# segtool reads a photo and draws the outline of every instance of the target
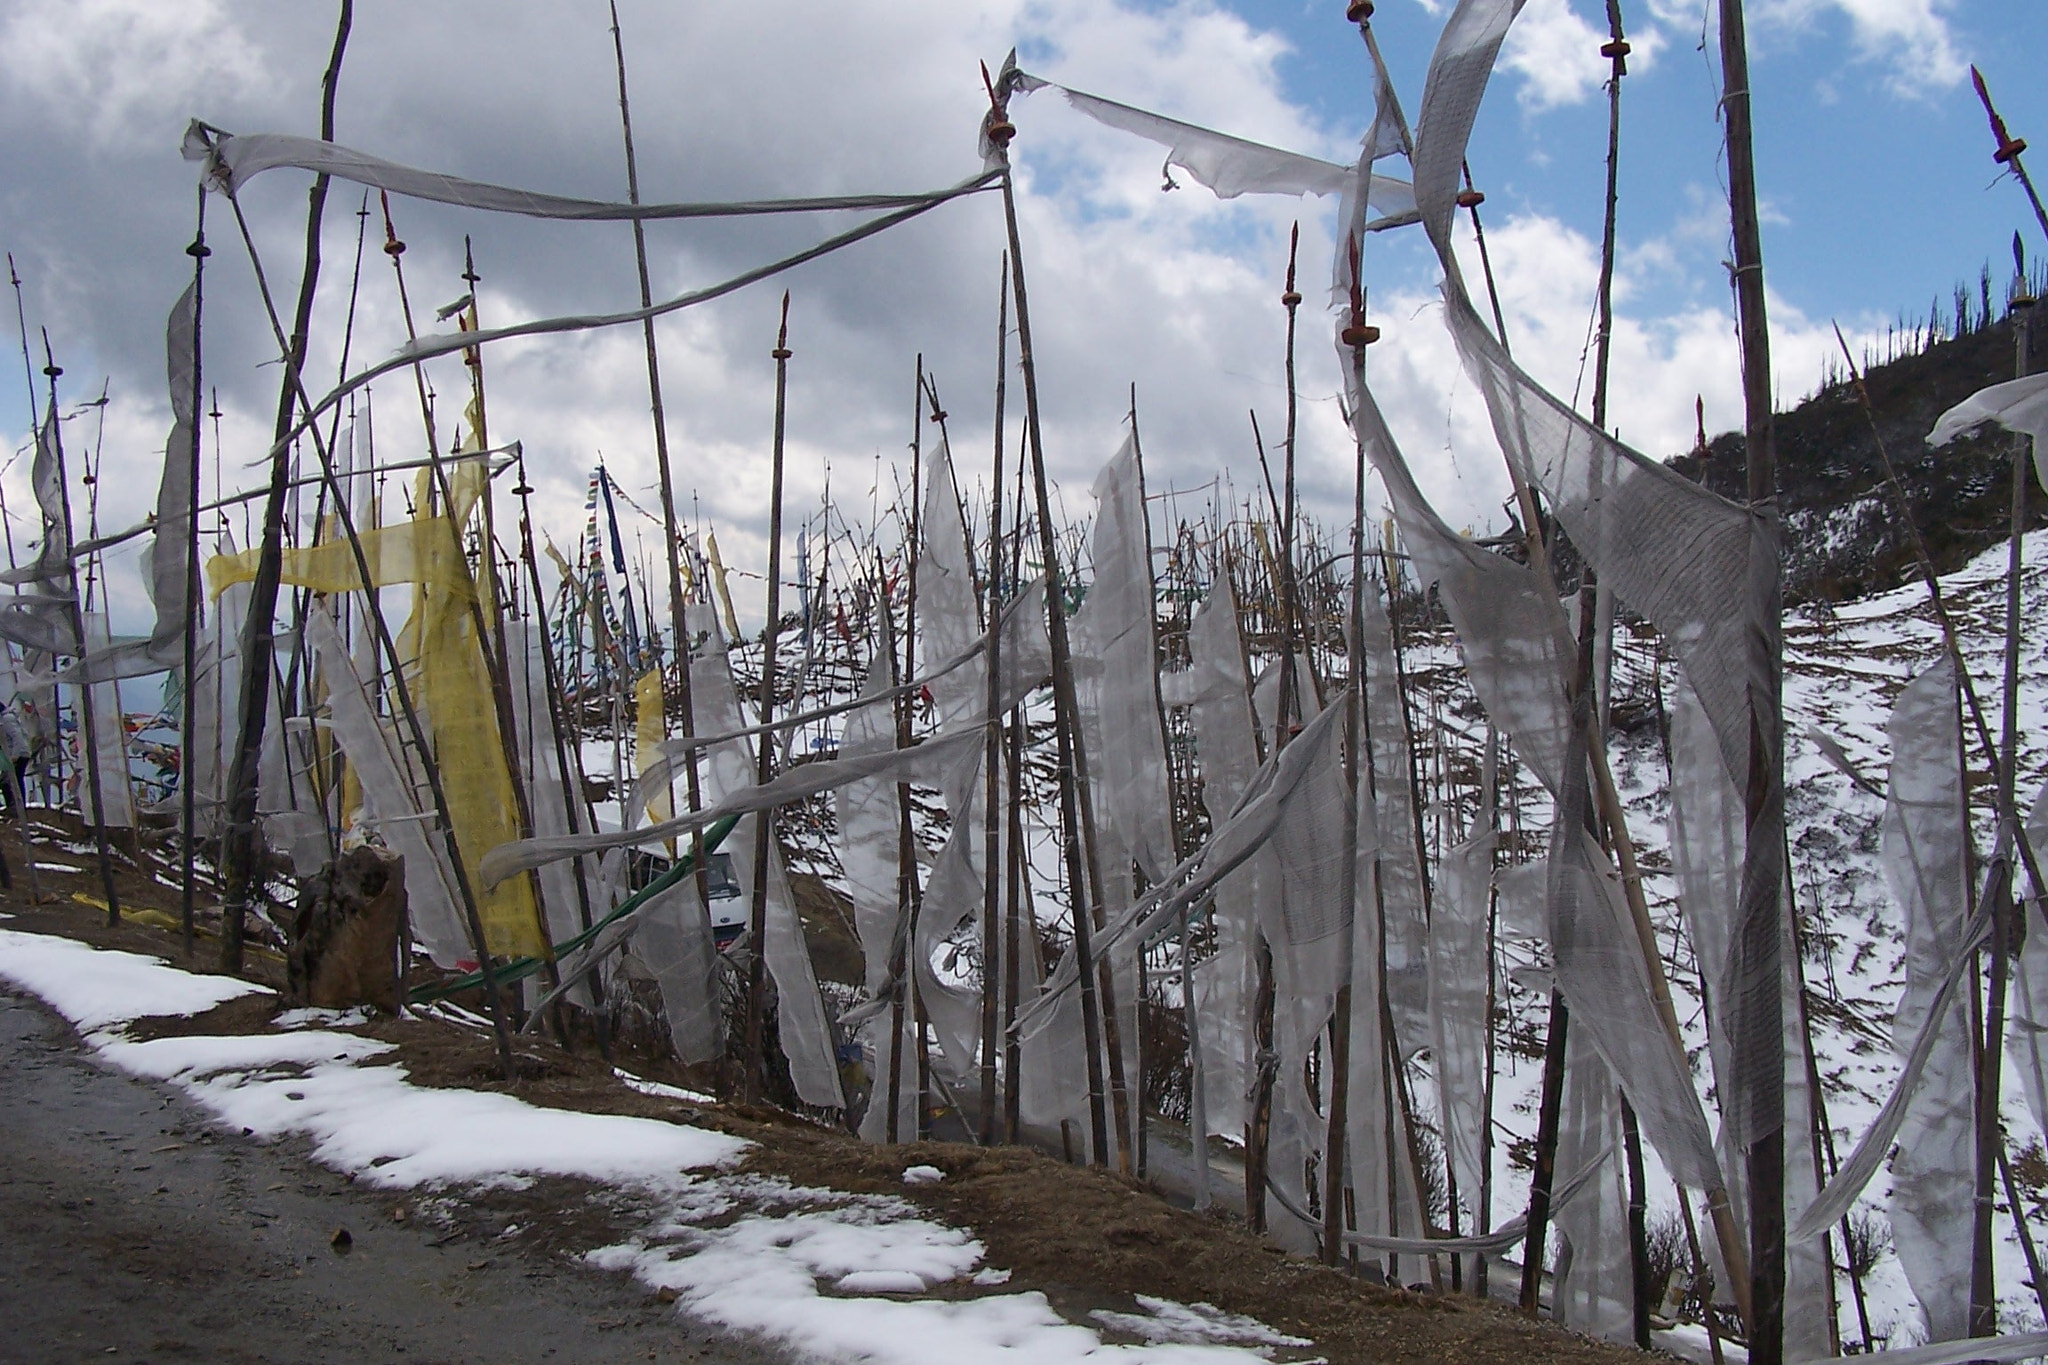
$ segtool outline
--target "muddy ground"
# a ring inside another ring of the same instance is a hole
[[[30,1030],[22,1006],[8,1007],[3,1085],[39,1085],[50,1115],[7,1130],[0,1204],[0,1307],[78,1355],[7,1355],[6,1359],[145,1358],[337,1360],[375,1358],[430,1360],[510,1360],[589,1357],[538,1332],[583,1332],[610,1359],[755,1359],[746,1346],[714,1346],[622,1281],[599,1282],[566,1259],[634,1232],[634,1210],[588,1199],[576,1182],[543,1182],[522,1193],[370,1200],[291,1152],[212,1133],[169,1092],[98,1076],[56,1025]],[[930,1143],[886,1149],[777,1111],[653,1098],[626,1087],[587,1043],[570,1052],[542,1038],[524,1038],[513,1093],[536,1104],[700,1124],[755,1140],[750,1167],[802,1183],[907,1197],[982,1238],[991,1264],[1014,1271],[1006,1290],[1039,1289],[1067,1312],[1132,1307],[1134,1294],[1213,1304],[1307,1338],[1332,1362],[1572,1365],[1642,1357],[1469,1298],[1391,1290],[1277,1251],[1225,1215],[1181,1211],[1132,1180],[1024,1151]],[[91,856],[38,846],[36,861],[76,863],[83,873],[41,873],[48,901],[31,904],[15,827],[0,832],[16,888],[0,895],[11,928],[51,932],[211,971],[218,945],[202,934],[188,963],[174,931],[177,896],[144,868],[123,871],[119,891],[139,917],[110,928],[97,897]],[[397,1061],[422,1085],[505,1090],[488,1033],[429,1018],[384,1019],[362,1031],[400,1045]],[[196,1019],[143,1021],[139,1033],[265,1031],[276,1002],[244,997]],[[61,1293],[28,1279],[33,1246],[62,1245]],[[658,1057],[614,1052],[614,1059],[652,1080],[698,1082]],[[110,1084],[125,1096],[73,1114],[62,1094],[97,1093]],[[945,1182],[905,1188],[902,1169],[923,1162],[947,1171]],[[281,961],[252,955],[247,975],[278,985]],[[334,1226],[347,1223],[358,1240],[345,1259],[326,1245]],[[501,1342],[463,1336],[487,1319],[514,1328]],[[239,1358],[206,1345],[246,1326]],[[94,1182],[108,1182],[114,1206],[82,1203]],[[473,1315],[455,1307],[490,1303],[505,1310]]]
[[[222,1132],[182,1098],[95,1066],[66,1025],[32,1002],[0,996],[0,1362],[49,1362],[411,1362],[415,1365],[507,1365],[546,1361],[651,1360],[725,1365],[779,1359],[774,1353],[691,1329],[672,1309],[623,1279],[580,1269],[560,1256],[531,1252],[504,1229],[515,1220],[482,1201],[445,1221],[436,1202],[358,1190],[285,1144],[262,1145]]]

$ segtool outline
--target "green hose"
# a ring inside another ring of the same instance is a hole
[[[489,974],[500,984],[520,981],[540,970],[547,963],[587,946],[605,928],[639,908],[652,897],[693,875],[697,869],[694,849],[641,890],[633,894],[602,919],[562,943],[553,946],[547,958],[524,956],[512,958]],[[485,984],[486,972],[479,970],[454,979],[417,988],[408,993],[409,1004],[426,1004]],[[713,823],[705,832],[702,846],[706,853],[714,852],[742,817],[730,814]]]

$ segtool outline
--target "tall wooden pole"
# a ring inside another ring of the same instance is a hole
[[[108,924],[119,924],[120,910],[106,838],[101,770],[98,760],[97,729],[92,684],[87,680],[78,686],[78,729],[80,760],[86,780],[86,797],[81,814],[90,818],[102,888],[107,904]],[[55,460],[65,547],[68,557],[75,542],[67,472],[58,413],[57,380],[64,371],[55,362],[46,330],[42,335],[46,357],[44,372],[48,383],[47,428]],[[67,565],[65,572],[70,623],[77,645],[77,665],[82,671],[88,662],[89,644],[73,566]]]
[[[258,771],[272,683],[275,615],[280,582],[283,529],[291,465],[290,432],[319,274],[321,232],[330,178],[317,174],[310,189],[302,275],[277,408],[268,495],[248,617],[243,629],[238,738],[228,773],[221,862],[222,893],[221,967],[231,975],[241,972],[246,911],[252,887],[259,879],[262,851],[256,816]],[[353,0],[341,0],[336,34],[322,83],[321,140],[333,141],[338,78],[352,22]]]
[[[1001,183],[1011,261],[1012,290],[1017,309],[1019,363],[1025,389],[1029,443],[1039,536],[1047,587],[1048,627],[1055,696],[1055,732],[1065,859],[1073,909],[1073,926],[1083,1017],[1093,1161],[1105,1165],[1111,1148],[1104,1092],[1103,1051],[1106,1030],[1101,1005],[1107,999],[1111,1012],[1108,1041],[1113,1054],[1118,1051],[1113,1023],[1114,997],[1099,992],[1098,967],[1092,947],[1093,920],[1100,903],[1099,867],[1093,855],[1094,835],[1091,814],[1085,807],[1086,760],[1078,729],[1078,703],[1071,670],[1071,653],[1065,616],[1064,586],[1050,506],[1020,233],[1006,149],[1015,131],[999,104],[992,112],[988,136],[1005,155]],[[1129,1164],[1121,1121],[1117,1133],[1120,1164]]]
[[[1001,615],[1003,598],[1002,563],[1005,415],[1009,264],[1004,257],[999,285],[999,318],[987,580],[987,619],[988,626],[984,768],[985,772],[982,992],[980,1098],[980,1142],[985,1147],[996,1141],[997,1051],[1000,987],[998,918],[1000,909],[1002,805],[1001,763],[1003,752]]]
[[[482,978],[502,1076],[509,1085],[516,1079],[499,976],[490,963],[488,941],[478,909],[479,902],[457,839],[444,784],[403,670],[394,667],[390,680],[400,715],[427,782],[435,816]],[[307,428],[339,521],[354,558],[358,579],[368,586],[376,580],[330,454],[316,424]],[[266,316],[281,354],[290,355],[290,346],[247,221],[232,192],[227,198],[235,214],[237,227],[250,261]],[[382,657],[396,660],[399,655],[375,591],[365,591],[365,603]],[[293,394],[302,411],[314,408],[297,367],[287,366]],[[282,439],[274,444],[273,459],[286,449]],[[270,495],[275,502],[278,485],[273,483]]]
[[[642,330],[647,367],[650,408],[659,480],[659,497],[666,543],[674,684],[673,703],[682,735],[694,735],[694,703],[690,659],[691,647],[681,566],[683,543],[675,509],[672,473],[654,319],[643,319]],[[622,35],[615,0],[610,7],[630,203],[639,204],[640,198]],[[632,225],[641,307],[651,307],[652,292],[643,221],[635,217]],[[690,839],[696,872],[699,912],[708,918],[710,899],[708,859],[704,855],[702,830],[693,830]],[[684,756],[686,800],[691,813],[702,808],[702,786],[698,750],[692,746]]]
[[[1014,1030],[1023,986],[1023,953],[1031,953],[1033,984],[1041,980],[1044,972],[1034,912],[1027,908],[1024,853],[1023,768],[1027,725],[1025,704],[1020,700],[1011,712],[1007,746],[1007,806],[1008,833],[1006,926],[1004,952],[1005,994],[1003,1021],[1005,1084],[1005,1141],[1014,1144],[1020,1140],[1022,1091],[1022,1044]],[[1018,583],[1022,578],[1024,463],[1020,458],[1016,476],[1014,528],[1010,546],[1009,582]]]
[[[2021,158],[2027,146],[2025,140],[2012,137],[1993,103],[1981,73],[1974,64],[1971,68],[1972,82],[1989,119],[1991,128],[1998,145],[1994,158],[1998,163],[2009,167],[2024,189],[2034,213],[2044,232],[2048,234],[2048,215]]]
[[[1999,1113],[2005,1011],[2013,933],[2013,869],[2009,866],[1998,876],[1993,892],[1989,983],[1976,1093],[1976,1199],[1973,1213],[1970,1333],[1975,1338],[1997,1333],[1997,1307],[1992,1234],[1997,1169],[2003,1141]],[[2002,732],[1997,778],[2000,813],[2015,812],[2018,755],[2021,601],[2023,540],[2027,522],[2031,443],[2014,439],[2011,464],[2010,517],[2002,689]],[[2029,374],[2033,303],[2023,303],[2013,307],[2016,377]]]
[[[1630,48],[1624,34],[1619,0],[1606,0],[1611,39],[1600,50],[1610,63],[1606,188],[1601,261],[1598,288],[1598,327],[1596,339],[1592,418],[1594,426],[1606,430],[1613,323],[1612,293],[1617,237],[1619,138],[1622,78],[1626,73]],[[1628,1188],[1627,1225],[1631,1267],[1633,1335],[1638,1348],[1650,1349],[1650,1295],[1646,1215],[1647,1205],[1646,1180],[1640,1131],[1636,1115],[1625,1095],[1620,1098],[1624,1131],[1624,1150]],[[1603,593],[1589,582],[1580,593],[1581,612],[1592,609],[1595,656],[1603,660],[1612,654],[1612,615],[1601,609]],[[1586,680],[1594,695],[1593,741],[1605,748],[1607,730],[1606,681],[1597,675]]]
[[[910,785],[906,780],[897,782],[898,835],[898,915],[892,969],[895,991],[891,1004],[890,1079],[885,1140],[893,1146],[899,1139],[905,1017],[907,1012],[916,1023],[920,1056],[924,1046],[924,1032],[911,956],[916,950],[916,920],[920,897],[917,879]],[[917,358],[913,396],[912,482],[903,552],[906,593],[904,648],[899,660],[886,575],[879,595],[883,644],[890,665],[892,686],[900,685],[914,674],[917,583],[921,513],[921,443],[924,379],[921,352]],[[898,697],[894,705],[897,748],[908,748],[911,737],[911,698]],[[925,1122],[924,1096],[920,1084],[915,1141]]]
[[[1745,797],[1745,855],[1735,939],[1734,978],[1756,984],[1735,998],[1731,1031],[1750,1103],[1742,1104],[1750,1205],[1750,1275],[1749,1358],[1753,1365],[1781,1365],[1785,1258],[1782,972],[1780,938],[1784,876],[1781,669],[1782,568],[1778,556],[1779,513],[1769,344],[1752,141],[1752,103],[1742,0],[1719,0],[1720,34],[1738,325],[1741,342],[1749,503],[1761,524],[1754,543],[1746,645],[1750,696],[1749,771]]]
[[[1364,619],[1361,595],[1365,592],[1364,516],[1367,458],[1363,442],[1356,444],[1347,652],[1350,687],[1345,705],[1347,804],[1343,825],[1345,896],[1350,902],[1338,951],[1340,956],[1331,1035],[1328,1118],[1323,1160],[1322,1259],[1333,1267],[1343,1258],[1344,1198],[1348,1175],[1349,1080],[1353,1023],[1357,918],[1364,908],[1357,895],[1360,858],[1359,804],[1362,798],[1376,801],[1369,720],[1365,715]],[[1366,347],[1362,344],[1350,347],[1354,392],[1363,392]],[[1291,281],[1283,299],[1291,319],[1300,298]]]
[[[206,191],[203,185],[199,188],[195,238],[186,250],[194,260],[191,416],[188,516],[181,552],[186,555],[186,616],[182,633],[183,692],[180,749],[180,921],[182,945],[188,959],[194,946],[195,914],[195,835],[196,659],[201,597],[198,545],[198,519],[201,455],[203,272],[205,258],[211,254],[204,240]]]
[[[1296,379],[1297,310],[1302,298],[1295,288],[1299,228],[1298,221],[1291,227],[1288,260],[1282,302],[1286,317],[1284,366],[1286,391],[1284,462],[1280,534],[1282,545],[1279,561],[1283,624],[1279,670],[1280,683],[1276,722],[1276,750],[1285,746],[1305,713],[1299,698],[1300,681],[1296,675],[1297,630],[1300,624],[1298,590],[1294,566],[1295,548],[1296,454],[1298,419],[1298,397]]]
[[[772,354],[776,367],[766,605],[759,693],[761,733],[757,750],[757,780],[764,785],[772,775],[773,735],[766,727],[772,721],[780,611],[780,557],[786,416],[789,293],[784,292],[777,342]],[[764,1028],[767,900],[774,834],[774,810],[761,811],[756,817],[750,928],[752,958],[749,967],[745,1044],[746,1071],[742,1081],[742,1093],[749,1103],[759,1102],[765,1057]]]
[[[1177,865],[1186,855],[1184,832],[1178,816],[1179,806],[1175,788],[1171,741],[1166,722],[1166,709],[1160,680],[1164,665],[1157,655],[1156,608],[1156,584],[1153,574],[1154,553],[1136,401],[1136,384],[1132,383],[1129,411],[1146,571],[1147,638],[1152,642],[1152,704],[1158,727],[1166,784],[1165,792],[1173,854]],[[1138,1177],[1145,1179],[1147,1122],[1144,1091],[1145,989],[1145,945],[1139,945],[1139,983],[1136,1017],[1139,1064],[1138,1089],[1132,1109],[1136,1133]]]

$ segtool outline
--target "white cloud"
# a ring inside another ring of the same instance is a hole
[[[1382,297],[1377,318],[1386,333],[1371,355],[1373,388],[1425,491],[1452,525],[1501,528],[1510,484],[1480,396],[1464,377],[1443,321],[1441,302],[1433,290],[1411,289]],[[1687,451],[1695,440],[1695,401],[1703,402],[1708,436],[1742,426],[1743,414],[1738,347],[1725,290],[1709,305],[1693,305],[1660,316],[1632,312],[1628,305],[1643,283],[1635,275],[1665,258],[1658,252],[1626,258],[1617,275],[1608,423],[1627,444],[1658,460]],[[1488,240],[1513,353],[1534,378],[1585,413],[1590,413],[1593,368],[1589,350],[1599,243],[1548,217],[1521,214],[1488,226]],[[1775,389],[1783,406],[1816,389],[1838,353],[1829,322],[1807,318],[1775,294],[1769,298]],[[1883,333],[1881,322],[1843,320],[1853,348]],[[1341,440],[1341,428],[1332,412],[1327,440]],[[1474,245],[1461,241],[1461,257],[1473,259]]]
[[[167,5],[150,0],[84,0],[74,4],[22,5],[0,22],[0,69],[18,94],[43,104],[51,116],[84,128],[95,148],[134,144],[166,110],[174,114],[205,90],[223,84],[267,90],[272,80],[253,45],[214,0]]]
[[[1968,64],[1959,51],[1947,19],[1954,0],[1773,0],[1759,10],[1758,20],[1798,31],[1809,29],[1828,16],[1836,14],[1847,21],[1858,60],[1886,67],[1890,89],[1901,95],[1922,96],[1955,86],[1966,77]]]
[[[1027,66],[1107,95],[1288,147],[1344,156],[1357,130],[1322,127],[1281,85],[1282,40],[1203,0],[1156,7],[1083,0],[860,0],[824,14],[795,3],[677,8],[635,0],[623,5],[643,186],[649,198],[749,197],[944,185],[971,171],[983,98],[977,65],[1021,41]],[[0,114],[15,135],[0,145],[0,218],[27,280],[31,323],[48,322],[74,398],[112,376],[103,526],[137,522],[152,500],[168,418],[161,354],[164,314],[189,275],[193,176],[175,149],[190,114],[241,130],[310,130],[332,10],[217,0],[182,12],[196,39],[140,3],[91,0],[53,19],[36,0],[0,0]],[[1017,106],[1020,200],[1050,461],[1079,513],[1089,478],[1118,442],[1130,384],[1137,383],[1153,487],[1204,485],[1221,469],[1256,487],[1247,408],[1273,433],[1282,419],[1280,282],[1290,221],[1301,221],[1304,293],[1319,299],[1329,253],[1330,204],[1158,192],[1158,149],[1114,135],[1041,95]],[[873,483],[887,504],[908,432],[912,357],[921,351],[943,388],[963,479],[980,478],[990,447],[1001,207],[985,195],[663,324],[660,337],[679,505],[712,521],[735,568],[763,560],[775,313],[782,287],[793,290],[788,493],[792,521],[831,487],[864,520]],[[359,9],[341,87],[342,140],[414,164],[565,193],[613,197],[623,188],[610,43],[601,12],[471,0],[434,7]],[[524,440],[539,529],[566,548],[582,530],[582,492],[598,453],[635,500],[652,510],[656,477],[638,332],[624,330],[506,344],[487,357],[493,437]],[[474,239],[486,323],[620,307],[636,294],[629,233],[617,225],[536,224],[397,203],[408,284],[419,316],[459,293],[463,237]],[[1697,233],[1636,247],[1620,278],[1613,416],[1632,443],[1661,456],[1691,443],[1693,393],[1704,392],[1711,426],[1738,421],[1737,369],[1718,276],[1705,305],[1660,317],[1629,311],[1650,271],[1714,270],[1721,233],[1703,201]],[[1428,488],[1455,522],[1494,520],[1506,486],[1475,394],[1462,381],[1426,277],[1380,277],[1374,381]],[[1491,233],[1517,353],[1562,394],[1573,392],[1593,288],[1594,245],[1553,219],[1504,217]],[[207,282],[206,379],[220,390],[226,483],[252,483],[277,399],[274,353],[232,222],[215,201]],[[831,232],[835,221],[652,227],[651,266],[657,296],[713,281]],[[1302,313],[1303,491],[1321,516],[1345,514],[1352,461],[1325,318]],[[350,299],[359,191],[338,186],[330,203],[310,374],[331,383]],[[304,178],[278,171],[242,196],[273,284],[290,306],[303,230]],[[391,353],[405,333],[374,216],[350,343],[355,363]],[[1604,76],[1598,33],[1560,0],[1535,0],[1521,74],[1549,42],[1598,72],[1562,80],[1556,98],[1584,98]],[[376,387],[382,457],[417,455],[424,435],[408,375]],[[1780,371],[1795,396],[1818,377],[1817,329],[1777,307]],[[444,448],[466,379],[452,357],[431,369]],[[120,630],[147,619],[133,569],[118,563],[111,581]],[[20,463],[5,479],[16,518],[28,504]]]
[[[1600,55],[1600,49],[1608,40],[1608,30],[1588,22],[1573,7],[1570,0],[1530,0],[1511,29],[1503,48],[1502,65],[1522,77],[1519,99],[1524,108],[1534,111],[1579,103],[1604,87],[1612,68],[1610,61]],[[1629,34],[1631,71],[1651,66],[1665,42],[1659,28],[1647,26]]]

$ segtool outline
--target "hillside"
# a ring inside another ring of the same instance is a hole
[[[1951,572],[2004,535],[2009,519],[2008,463],[2015,438],[1997,431],[1966,437],[1937,453],[1924,440],[1940,413],[1985,386],[2014,377],[2016,354],[2012,316],[2008,315],[1868,370],[1866,378],[1877,435],[1851,382],[1835,382],[1777,418],[1780,492],[1786,517],[1787,600],[1839,602],[1899,584],[1912,572],[1912,548],[1884,479],[1878,439],[1893,461],[1912,508],[1942,572]],[[1729,497],[1744,497],[1746,442],[1739,431],[1715,436],[1704,448],[1669,461],[1673,467]],[[2035,325],[2031,367],[2048,358],[2047,326]],[[2034,488],[2029,525],[2048,523],[2048,497]]]

